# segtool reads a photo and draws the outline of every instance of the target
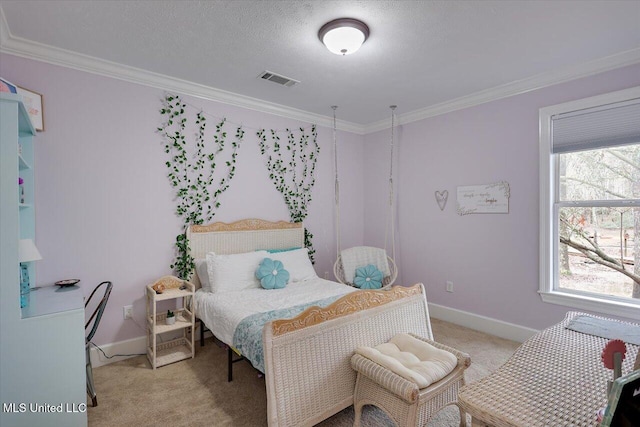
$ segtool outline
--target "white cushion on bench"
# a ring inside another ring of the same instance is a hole
[[[355,352],[375,362],[402,377],[417,384],[418,388],[425,388],[447,376],[457,365],[457,357],[449,352],[435,347],[425,342],[407,334],[397,334],[389,342],[373,347],[358,347]]]

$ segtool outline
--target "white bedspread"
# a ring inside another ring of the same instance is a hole
[[[195,294],[195,308],[196,316],[202,320],[217,338],[227,344],[232,346],[235,330],[240,322],[246,317],[253,314],[291,307],[308,303],[338,295],[343,295],[356,290],[355,288],[319,278],[315,278],[304,281],[288,283],[285,288],[268,290],[264,289],[251,289],[219,293],[204,292],[201,288]]]

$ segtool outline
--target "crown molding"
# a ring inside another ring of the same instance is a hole
[[[11,36],[8,25],[3,9],[0,4],[0,47],[8,40],[9,40]]]
[[[333,117],[325,116],[246,96],[187,81],[161,74],[101,59],[43,44],[18,37],[12,36],[8,28],[4,14],[0,7],[0,52],[74,69],[169,91],[257,111],[326,127],[333,128]],[[340,130],[362,135],[366,132],[363,125],[341,120],[336,120],[336,127]]]
[[[540,89],[554,85],[589,76],[634,64],[640,63],[640,48],[630,50],[585,63],[562,68],[551,72],[543,73],[524,79],[495,87],[449,101],[403,114],[397,116],[398,125],[402,125],[489,102]],[[365,125],[365,134],[372,133],[390,128],[388,120],[382,120]]]
[[[11,34],[2,7],[0,7],[0,52],[126,81],[248,109],[332,128],[334,118],[230,92],[145,70],[120,64],[17,37]],[[396,116],[398,125],[406,124],[539,89],[633,64],[640,63],[640,47],[628,51],[585,63],[564,68],[488,89],[466,96]],[[364,125],[336,119],[337,129],[360,135],[364,135],[391,128],[389,121],[385,119]]]

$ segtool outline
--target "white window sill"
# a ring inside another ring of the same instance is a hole
[[[619,301],[602,299],[563,292],[555,291],[550,292],[539,292],[543,301],[547,303],[556,304],[606,314],[623,317],[631,319],[640,320],[640,299],[637,304]]]

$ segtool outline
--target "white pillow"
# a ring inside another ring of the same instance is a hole
[[[295,282],[302,281],[318,277],[308,255],[308,249],[306,248],[296,249],[296,250],[274,253],[269,253],[268,257],[282,262],[284,267],[290,274],[290,281]]]
[[[260,262],[269,255],[267,251],[256,251],[246,253],[223,255],[217,255],[213,253],[208,253],[206,257],[208,274],[212,293],[242,290],[254,288],[260,288],[260,282],[255,276],[255,272]]]
[[[207,292],[211,292],[211,286],[208,271],[207,260],[203,258],[201,259],[196,259],[194,260],[196,272],[198,278],[202,289]],[[212,251],[211,254],[215,255]]]

